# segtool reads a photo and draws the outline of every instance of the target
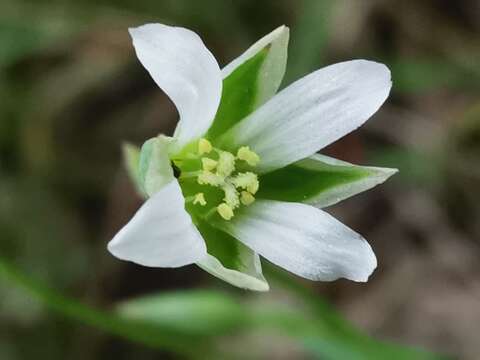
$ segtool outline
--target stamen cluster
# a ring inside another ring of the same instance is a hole
[[[226,220],[230,220],[234,215],[234,210],[242,205],[247,206],[251,204],[255,201],[255,194],[259,188],[258,175],[250,171],[242,172],[238,172],[236,168],[236,161],[242,161],[251,167],[255,167],[259,163],[260,157],[247,146],[240,147],[235,155],[227,151],[215,148],[212,145],[207,139],[199,139],[197,151],[200,157],[202,169],[198,173],[196,179],[198,184],[216,187],[222,190],[224,194],[223,202],[216,206],[216,210],[221,217]],[[193,199],[193,204],[203,206],[208,205],[203,192],[198,192]]]

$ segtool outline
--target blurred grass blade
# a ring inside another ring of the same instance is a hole
[[[101,330],[150,347],[162,349],[191,358],[198,358],[198,353],[207,354],[208,342],[203,338],[191,336],[180,331],[181,329],[172,327],[167,323],[148,323],[141,321],[120,318],[114,314],[93,309],[46,287],[42,284],[28,277],[7,261],[0,258],[0,278],[5,280],[9,283],[23,289],[34,299],[40,302],[52,310],[72,319],[97,328]]]
[[[298,23],[292,26],[291,35],[291,45],[289,51],[289,58],[286,79],[283,85],[287,85],[319,67],[323,62],[329,36],[330,22],[332,18],[331,15],[335,6],[335,1],[331,0],[305,0],[301,2],[301,8]]]
[[[186,334],[216,336],[221,335],[228,331],[236,330],[244,326],[248,322],[244,306],[228,295],[220,292],[201,290],[192,290],[150,295],[131,300],[119,305],[116,309],[123,318],[134,320],[144,320],[174,329]]]
[[[440,88],[459,88],[464,90],[469,89],[472,91],[478,91],[480,79],[479,74],[470,69],[466,69],[448,60],[432,58],[421,58],[413,60],[401,58],[397,58],[386,62],[390,66],[393,78],[394,91],[401,93],[419,94],[433,91]]]

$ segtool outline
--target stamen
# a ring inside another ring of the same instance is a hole
[[[240,173],[230,181],[238,188],[240,188],[248,190],[251,194],[255,194],[258,190],[259,186],[257,175],[251,172],[247,172],[243,173]]]
[[[201,159],[202,163],[202,166],[203,170],[211,171],[214,170],[217,165],[217,161],[214,160],[209,158],[204,157],[204,158]]]
[[[198,176],[197,180],[198,184],[203,185],[220,186],[224,184],[224,178],[218,175],[206,170],[203,170]]]
[[[241,203],[246,206],[250,205],[251,204],[255,201],[255,197],[250,193],[246,191],[242,191],[241,194]]]
[[[180,173],[180,179],[185,178],[196,177],[197,184],[213,186],[224,192],[224,196],[221,203],[217,206],[210,204],[209,208],[202,212],[202,216],[206,218],[213,216],[216,212],[225,220],[230,220],[234,215],[234,210],[240,207],[241,205],[248,206],[255,202],[255,194],[259,188],[259,182],[258,177],[255,173],[250,171],[239,173],[236,167],[236,161],[244,161],[250,166],[254,167],[259,163],[260,157],[247,146],[240,147],[236,153],[236,156],[232,153],[213,147],[211,143],[206,138],[201,138],[198,142],[198,150],[196,154],[192,153],[183,154],[181,159],[177,159],[176,163],[181,168],[183,164],[180,162],[185,159],[198,159],[195,163],[202,168],[196,171],[186,171]],[[207,203],[203,192],[199,192],[194,195],[186,198],[186,202],[192,203],[195,205],[205,206]],[[205,156],[203,155],[211,153],[213,155]]]
[[[230,206],[225,203],[223,203],[217,206],[217,211],[222,218],[226,220],[230,220],[233,216],[234,215],[233,210]]]
[[[230,206],[233,209],[237,208],[240,204],[238,192],[232,184],[227,182],[222,188],[225,194],[224,200],[226,204]]]
[[[210,142],[206,139],[203,138],[199,140],[198,145],[198,152],[200,155],[207,154],[211,152],[213,148]]]
[[[227,177],[231,175],[231,174],[235,169],[235,159],[234,155],[230,153],[225,151],[221,151],[219,155],[219,158],[217,166],[217,173],[222,176]]]
[[[195,194],[193,202],[194,205],[199,204],[202,206],[205,206],[207,203],[205,199],[204,195],[201,191],[200,193]]]
[[[255,167],[259,162],[260,161],[260,157],[247,146],[243,146],[238,149],[237,154],[237,158],[244,161],[248,163],[248,165]]]

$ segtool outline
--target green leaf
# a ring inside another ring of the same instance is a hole
[[[260,198],[296,202],[305,202],[320,207],[326,207],[371,188],[385,181],[398,170],[394,169],[374,167],[358,166],[322,155],[316,154],[308,158],[288,166],[263,175],[260,179],[260,189],[256,196]]]
[[[204,337],[200,338],[183,332],[166,324],[148,322],[143,319],[127,319],[110,312],[97,310],[65,296],[35,280],[30,278],[5,259],[0,258],[0,280],[5,280],[11,284],[25,291],[26,295],[53,310],[72,320],[78,321],[132,341],[138,342],[150,347],[161,349],[191,357],[196,357],[197,352],[206,352],[208,348],[208,341]]]
[[[147,140],[142,147],[139,160],[139,178],[142,191],[149,196],[151,196],[157,192],[174,178],[173,171],[168,154],[171,138],[161,135],[157,137]]]
[[[329,306],[316,307],[313,312],[308,303],[303,303],[297,299],[291,307],[273,298],[246,297],[241,303],[234,297],[225,293],[210,291],[189,290],[173,293],[153,295],[131,300],[120,305],[117,309],[119,315],[126,320],[149,323],[153,326],[166,327],[181,333],[196,336],[204,335],[217,341],[221,346],[225,341],[225,334],[231,337],[260,333],[280,334],[298,342],[312,355],[322,359],[383,359],[414,360],[438,359],[438,356],[417,350],[376,341],[343,324],[345,321]],[[248,341],[238,354],[234,348],[228,348],[221,358],[255,358],[250,351],[256,351]],[[313,292],[306,289],[314,304],[323,302]],[[337,322],[326,320],[339,317]],[[272,354],[267,352],[263,358]],[[294,289],[302,286],[297,284]]]
[[[209,130],[207,137],[213,139],[219,136],[272,97],[277,91],[284,75],[286,66],[289,31],[287,27],[283,26],[278,28],[258,41],[240,56],[225,67],[222,71],[224,77],[221,102],[214,121]]]
[[[173,329],[185,334],[204,336],[211,336],[220,335],[227,331],[238,328],[245,322],[244,307],[233,298],[223,293],[203,290],[193,291],[182,291],[144,296],[121,304],[117,307],[117,311],[123,318],[140,321],[147,319],[152,323]]]
[[[268,291],[270,287],[263,276],[260,259],[257,254],[237,240],[226,233],[211,226],[204,221],[200,221],[197,226],[207,245],[208,257],[196,264],[211,274],[237,287],[258,291]]]

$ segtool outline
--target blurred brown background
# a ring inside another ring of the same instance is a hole
[[[221,288],[239,297],[248,296],[193,266],[180,269],[148,269],[116,260],[106,252],[106,243],[141,204],[122,166],[121,142],[125,140],[138,144],[161,132],[171,132],[177,119],[175,107],[154,83],[136,59],[126,28],[148,22],[161,22],[190,28],[198,32],[223,66],[259,38],[282,23],[291,27],[288,70],[283,86],[323,65],[354,58],[364,58],[385,62],[393,72],[393,91],[387,103],[364,127],[326,149],[326,153],[354,163],[400,168],[400,173],[384,185],[332,207],[329,211],[370,240],[380,265],[366,286],[345,281],[306,284],[335,304],[341,313],[374,337],[425,348],[463,359],[478,359],[480,351],[480,29],[480,2],[476,0],[451,1],[447,0],[397,1],[380,0],[302,1],[274,0],[264,1],[108,0],[46,1],[0,0],[0,253],[27,272],[88,304],[103,307],[136,295],[182,288]],[[158,352],[114,338],[85,326],[77,325],[49,312],[0,278],[0,359],[151,359],[164,358]],[[272,341],[266,358],[304,358],[287,350],[288,344]],[[263,299],[283,299],[283,291],[274,287]]]

